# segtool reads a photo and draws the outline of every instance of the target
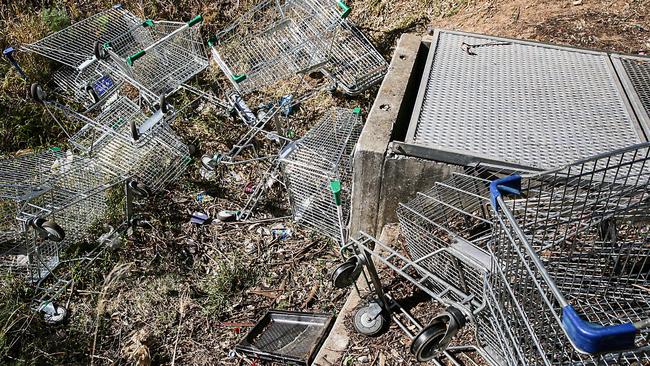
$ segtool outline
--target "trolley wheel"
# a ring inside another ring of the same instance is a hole
[[[360,273],[361,268],[359,264],[358,258],[355,256],[350,258],[345,262],[338,266],[332,274],[332,282],[334,287],[341,289],[346,288],[352,285],[356,280]]]
[[[354,327],[357,332],[364,335],[372,337],[378,335],[385,330],[389,322],[385,313],[379,304],[375,302],[368,303],[368,305],[357,310],[354,317]]]
[[[129,123],[130,123],[130,129],[132,137],[134,141],[138,141],[140,137],[139,129],[137,127],[134,119],[131,119]]]
[[[415,337],[411,344],[410,350],[411,352],[419,362],[425,362],[433,359],[438,352],[441,351],[441,345],[447,333],[447,326],[443,323],[436,323],[425,328]]]
[[[47,97],[46,93],[38,83],[33,83],[30,88],[30,95],[35,101],[42,104]]]
[[[198,149],[197,145],[190,143],[191,144],[187,144],[188,150],[189,155],[195,157],[198,151]]]
[[[95,41],[93,47],[94,55],[96,59],[101,60],[99,59],[104,59],[107,57],[107,53],[103,48],[102,44],[98,41]]]
[[[52,304],[54,310],[52,313],[46,312],[44,315],[44,321],[48,324],[53,325],[58,324],[65,320],[67,316],[67,309],[64,307],[54,304]]]
[[[91,85],[86,85],[85,89],[87,93],[93,102],[94,103],[98,103],[100,100],[100,98],[92,87]]]
[[[216,167],[216,163],[214,157],[214,155],[210,154],[204,154],[201,158],[201,164],[203,168],[209,171],[214,171]]]
[[[167,95],[163,94],[159,97],[159,106],[158,106],[162,113],[164,114],[168,113],[170,109],[168,104],[166,100],[166,96]]]
[[[234,210],[223,210],[217,213],[217,219],[222,222],[229,222],[236,221],[240,215],[240,211]]]
[[[45,220],[41,225],[40,223],[40,228],[44,230],[47,234],[47,238],[54,241],[59,242],[63,241],[65,238],[65,232],[58,224],[51,220]]]
[[[131,190],[134,193],[138,196],[144,198],[150,196],[151,192],[149,188],[143,183],[133,180],[131,180],[128,184],[128,186]]]

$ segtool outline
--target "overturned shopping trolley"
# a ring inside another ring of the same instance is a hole
[[[184,172],[191,160],[188,146],[182,142],[170,126],[176,116],[172,107],[165,104],[147,114],[135,103],[125,96],[117,95],[113,101],[93,116],[88,116],[75,112],[66,106],[47,98],[40,87],[34,86],[32,92],[36,99],[46,105],[53,118],[65,129],[63,123],[57,119],[55,111],[62,112],[66,119],[75,123],[80,127],[74,134],[70,134],[69,142],[74,149],[85,156],[95,159],[100,165],[109,171],[138,182],[134,186],[141,186],[138,190],[142,193],[156,191],[177,178]],[[50,107],[55,110],[50,112]]]
[[[208,61],[200,35],[199,25],[204,21],[200,15],[185,23],[180,22],[145,20],[102,43],[98,41],[94,45],[94,57],[123,76],[131,84],[138,88],[143,96],[148,100],[153,103],[176,91],[185,83],[208,66]]]
[[[352,185],[352,160],[355,148],[363,127],[361,109],[357,107],[353,110],[338,108],[330,109],[325,115],[303,138],[291,144],[281,153],[280,158],[283,176],[288,189],[294,220],[339,241],[342,246],[345,241],[347,223],[349,218],[350,200]]]
[[[69,26],[34,43],[21,46],[22,50],[38,54],[54,61],[61,66],[53,75],[52,80],[62,94],[66,95],[90,108],[96,104],[109,98],[112,93],[119,89],[124,79],[110,67],[100,64],[94,55],[96,43],[103,44],[116,37],[127,32],[142,22],[141,20],[125,10],[120,6],[115,6]],[[12,55],[13,49],[6,54],[15,66],[19,68]]]
[[[358,94],[381,80],[387,69],[387,63],[358,29],[345,19],[350,13],[350,8],[343,2],[334,3],[312,0],[267,0],[259,4],[228,27],[209,40],[214,60],[239,92],[246,94],[291,78],[296,75],[319,71],[326,75],[345,92],[349,94]]]
[[[107,210],[107,192],[111,189],[120,187],[123,182],[121,177],[110,174],[93,160],[74,155],[69,152],[65,153],[57,149],[11,159],[2,160],[0,175],[0,270],[39,286],[59,265],[61,251],[87,237],[89,229],[99,224]],[[51,306],[44,310],[55,321],[60,316],[65,316]]]

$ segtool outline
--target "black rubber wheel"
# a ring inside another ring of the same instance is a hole
[[[44,317],[44,321],[48,324],[53,325],[59,324],[65,320],[67,316],[67,312],[66,308],[55,304],[52,304],[54,308],[54,313],[52,314],[45,313]]]
[[[40,224],[40,228],[47,232],[47,238],[53,241],[60,242],[65,239],[65,233],[63,229],[59,225],[53,221],[50,220],[46,220]]]
[[[36,102],[41,103],[47,98],[47,96],[45,92],[42,88],[38,83],[33,83],[30,88],[30,95]]]
[[[419,362],[425,362],[433,359],[438,352],[443,350],[440,347],[447,333],[447,326],[443,323],[437,323],[437,324],[426,327],[415,337],[411,344],[410,350],[411,352]]]
[[[188,151],[189,155],[193,157],[197,155],[196,154],[198,151],[198,147],[194,144],[190,144],[192,143],[188,144],[187,143]]]
[[[232,222],[238,220],[239,215],[241,211],[231,210],[223,210],[217,213],[217,219],[222,222]]]
[[[130,122],[130,128],[133,140],[136,141],[138,141],[140,137],[139,129],[137,127],[134,119],[131,119]]]
[[[134,180],[133,180],[128,183],[128,187],[130,188],[133,193],[142,198],[150,196],[151,193],[149,188],[144,184]]]
[[[93,102],[94,103],[98,103],[100,100],[100,98],[92,87],[91,85],[87,85],[86,88],[85,87],[87,93]]]
[[[203,168],[209,171],[214,171],[216,167],[216,163],[213,155],[211,154],[204,154],[201,158],[201,164]]]
[[[378,310],[381,312],[376,315],[376,307],[380,306],[376,303],[372,303],[367,306],[358,309],[354,317],[354,327],[357,332],[363,335],[371,337],[376,336],[383,332],[387,328],[388,320],[383,310]]]
[[[162,113],[165,114],[169,112],[169,106],[167,103],[165,94],[162,94],[159,99],[159,107]]]
[[[103,46],[99,41],[95,41],[93,47],[94,54],[95,58],[99,60],[107,58],[106,57],[106,52],[103,48]]]
[[[338,266],[332,274],[332,283],[335,288],[343,289],[349,287],[355,282],[358,277],[360,273],[360,267],[358,264],[358,259],[356,256],[350,258],[345,262]]]

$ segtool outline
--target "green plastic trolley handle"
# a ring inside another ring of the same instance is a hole
[[[232,76],[233,81],[236,81],[234,82],[239,83],[243,81],[247,78],[246,74],[236,74]]]
[[[332,180],[330,183],[330,188],[333,194],[335,203],[338,206],[342,205],[341,204],[341,182],[338,180]]]
[[[189,27],[191,27],[199,23],[203,22],[203,20],[202,15],[198,15],[188,22],[187,23]]]
[[[351,8],[346,4],[342,1],[338,1],[337,4],[340,9],[339,14],[342,17],[340,18],[345,18],[350,14],[351,10]]]
[[[133,66],[134,62],[145,55],[147,53],[143,50],[141,50],[133,55],[129,56],[126,61],[129,66]]]

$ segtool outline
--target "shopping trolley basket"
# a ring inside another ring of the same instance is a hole
[[[75,23],[32,44],[23,45],[20,49],[38,54],[54,61],[62,66],[52,77],[55,84],[60,87],[64,94],[68,94],[74,99],[89,107],[105,99],[114,91],[118,89],[122,82],[122,78],[104,65],[100,65],[94,55],[96,44],[103,44],[111,39],[123,34],[141,23],[141,20],[125,10],[121,6],[117,5],[112,8]]]
[[[153,103],[161,98],[174,92],[189,80],[208,66],[208,61],[200,35],[199,25],[204,21],[200,15],[185,23],[180,22],[145,20],[102,43],[95,43],[94,57],[104,62],[108,67],[115,68],[129,83],[137,87],[146,99]]]
[[[69,142],[74,149],[85,156],[93,158],[107,170],[119,174],[123,177],[133,179],[138,182],[140,193],[156,191],[182,174],[191,161],[188,146],[182,142],[170,126],[175,117],[174,107],[164,104],[149,115],[145,114],[140,107],[128,98],[120,95],[95,115],[90,117],[76,112],[58,102],[47,99],[41,88],[37,86],[32,88],[37,100],[42,101],[47,107],[53,107],[64,114],[67,119],[74,121],[81,126],[74,134],[70,135]],[[50,112],[53,118],[58,121],[55,113]],[[63,129],[64,124],[59,122]]]
[[[496,219],[493,251],[498,265],[511,285],[508,290],[509,300],[523,310],[526,321],[516,323],[514,329],[536,352],[530,352],[527,364],[647,364],[650,360],[648,349],[648,327],[650,323],[650,244],[649,166],[650,144],[646,143],[584,160],[560,169],[535,175],[513,175],[491,183],[493,206]]]
[[[314,71],[322,71],[336,81],[345,86],[342,90],[356,94],[380,80],[388,65],[362,34],[351,24],[345,20],[351,10],[344,2],[332,3],[310,0],[268,0],[262,2],[225,29],[208,40],[214,60],[238,91],[244,94],[272,85],[298,74],[305,74]]]
[[[288,146],[280,156],[282,171],[289,194],[294,220],[330,237],[343,244],[346,236],[346,228],[349,216],[352,179],[352,160],[355,148],[363,127],[361,109],[357,107],[353,110],[332,107],[304,137]]]

